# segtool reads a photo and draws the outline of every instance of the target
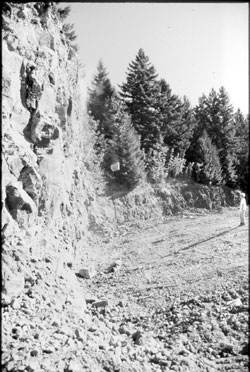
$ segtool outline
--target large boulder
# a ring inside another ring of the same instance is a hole
[[[18,181],[19,182],[13,182],[9,183],[6,187],[6,204],[10,212],[15,219],[17,215],[17,210],[22,210],[28,212],[26,213],[31,213],[36,211],[37,210],[36,206],[34,202],[28,194],[23,190],[22,186],[22,182]]]
[[[40,175],[37,170],[33,167],[29,166],[25,166],[20,173],[19,179],[18,180],[22,182],[23,188],[25,191],[34,201],[37,205],[40,196],[42,185],[42,180]]]

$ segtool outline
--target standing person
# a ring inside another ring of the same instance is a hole
[[[245,224],[245,218],[246,208],[246,204],[245,193],[240,193],[240,209],[239,207],[240,211],[240,226],[246,225]]]

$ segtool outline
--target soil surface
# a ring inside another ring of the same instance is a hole
[[[154,371],[248,371],[249,306],[248,267],[249,232],[247,224],[239,227],[239,209],[226,207],[218,212],[196,211],[164,218],[159,221],[137,221],[120,225],[114,235],[105,239],[85,253],[98,272],[90,279],[81,278],[71,267],[64,271],[54,283],[50,277],[49,260],[45,263],[33,262],[34,275],[41,274],[41,268],[47,271],[43,282],[38,280],[31,285],[26,286],[26,293],[19,299],[4,307],[3,350],[2,366],[4,371],[58,371],[69,372],[86,371],[90,372],[107,371],[127,372]],[[76,301],[84,294],[85,305],[76,306]]]

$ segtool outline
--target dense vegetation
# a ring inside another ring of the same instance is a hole
[[[118,160],[127,167],[121,176],[121,169],[114,178],[132,186],[138,183],[142,178],[142,172],[150,181],[159,182],[169,177],[188,176],[198,182],[210,185],[226,185],[233,188],[239,188],[247,191],[248,178],[249,132],[249,117],[244,117],[240,110],[234,112],[228,94],[222,86],[217,93],[213,88],[208,96],[202,95],[196,107],[192,108],[187,97],[181,98],[172,93],[170,86],[164,79],[159,79],[154,67],[141,48],[133,61],[129,64],[126,81],[120,87],[117,93],[112,86],[102,60],[97,67],[97,72],[93,80],[88,99],[89,113],[97,123],[97,135],[102,137],[102,145],[98,144],[104,152],[103,166],[108,174],[111,163]]]

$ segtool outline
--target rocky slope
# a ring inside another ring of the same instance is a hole
[[[4,3],[2,18],[2,217],[2,287],[3,351],[2,366],[5,371],[72,371],[86,370],[92,372],[107,370],[122,371],[158,370],[159,364],[130,357],[121,364],[120,346],[128,346],[132,355],[137,335],[129,337],[126,331],[118,331],[112,312],[123,308],[122,303],[111,303],[111,312],[107,313],[107,323],[104,319],[106,305],[98,302],[100,295],[93,300],[95,290],[79,277],[79,273],[93,277],[98,269],[98,260],[103,254],[109,261],[111,255],[104,247],[127,230],[126,223],[150,220],[182,212],[188,208],[216,209],[235,205],[235,194],[229,190],[173,181],[156,189],[149,185],[141,186],[131,192],[105,189],[101,176],[95,168],[92,136],[86,112],[86,88],[80,77],[80,64],[74,49],[66,38],[54,8],[39,3]],[[160,368],[167,368],[165,364],[160,364]]]
[[[21,294],[4,303],[2,311],[2,371],[13,371],[114,372],[160,371],[199,372],[236,371],[246,372],[248,368],[249,285],[248,280],[248,230],[238,226],[238,211],[225,209],[219,213],[187,213],[177,217],[169,217],[160,221],[122,224],[118,235],[110,241],[95,247],[89,253],[96,270],[89,270],[89,277],[77,275],[71,265],[60,267],[49,254],[42,259],[26,259],[25,287]],[[20,263],[24,262],[24,244],[20,239],[16,241],[15,260]]]
[[[23,239],[27,239],[27,252],[42,257],[46,251],[58,256],[64,252],[77,262],[76,256],[87,243],[88,227],[101,209],[96,202],[95,183],[86,167],[87,160],[90,156],[91,149],[88,143],[91,135],[88,127],[85,110],[85,90],[79,82],[79,62],[73,48],[69,45],[62,31],[62,25],[52,8],[43,9],[41,3],[30,3],[11,6],[5,3],[3,15],[2,78],[2,112],[3,116],[2,129],[2,171],[3,175],[2,190],[2,213],[5,238],[12,238],[14,233],[21,234]]]

